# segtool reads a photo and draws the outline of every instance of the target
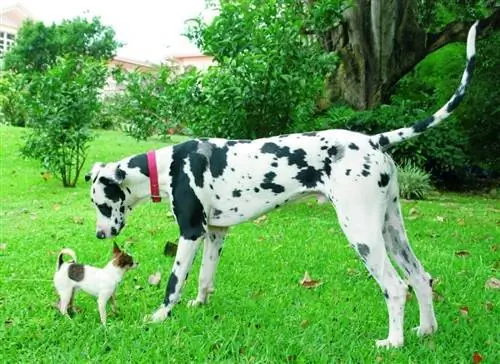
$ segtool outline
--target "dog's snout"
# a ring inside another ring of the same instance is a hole
[[[105,239],[106,237],[106,235],[104,231],[100,230],[98,232],[97,230],[96,237],[99,239]]]

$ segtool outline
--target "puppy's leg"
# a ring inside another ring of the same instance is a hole
[[[396,198],[389,203],[385,220],[384,229],[384,237],[387,249],[393,258],[407,277],[410,284],[414,290],[419,304],[420,322],[419,326],[416,330],[419,336],[431,334],[437,330],[437,322],[435,316],[432,299],[432,281],[431,277],[424,269],[422,265],[413,252],[409,244],[406,234],[398,199]]]
[[[145,318],[145,321],[158,322],[164,321],[171,313],[171,311],[175,305],[180,300],[182,288],[191,268],[198,248],[201,240],[204,236],[199,237],[197,240],[188,240],[181,236],[179,242],[174,264],[167,284],[164,302],[152,315]]]
[[[111,295],[112,311],[115,315],[117,313],[116,298],[116,291]]]
[[[98,297],[98,307],[100,318],[100,320],[103,325],[106,325],[107,315],[106,310],[106,306],[108,299],[109,301],[110,295],[108,294],[100,294]]]
[[[206,235],[204,243],[203,257],[200,269],[199,278],[198,293],[196,299],[188,301],[188,306],[196,306],[206,304],[208,299],[208,295],[215,290],[215,286],[214,282],[216,269],[219,261],[223,246],[224,238],[228,229],[210,228]]]
[[[73,291],[71,287],[69,287],[64,290],[60,291],[58,291],[60,298],[59,305],[59,309],[62,315],[67,315],[68,313],[68,309],[73,293]]]

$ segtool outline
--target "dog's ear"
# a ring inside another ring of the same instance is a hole
[[[101,168],[105,166],[105,164],[100,162],[96,162],[92,167],[92,168],[84,177],[84,178],[86,182],[90,181],[92,177],[96,175]]]
[[[113,255],[117,255],[121,253],[121,251],[119,247],[116,243],[117,242],[113,242]]]

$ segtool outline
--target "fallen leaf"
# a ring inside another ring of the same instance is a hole
[[[460,313],[465,316],[467,316],[469,312],[469,308],[467,306],[464,306],[460,307]]]
[[[465,250],[460,250],[462,251],[456,251],[455,254],[457,257],[461,257],[470,256],[471,253],[469,251]]]
[[[315,288],[322,284],[319,280],[312,280],[308,272],[306,271],[303,278],[300,282],[301,285],[306,288]]]
[[[41,177],[45,180],[43,181],[48,181],[52,176],[50,172],[46,171],[44,172],[42,172],[40,173]]]
[[[483,358],[482,357],[478,352],[474,352],[472,358],[472,360],[473,364],[477,364],[481,362]]]
[[[383,361],[383,357],[379,356],[378,356],[375,358],[376,362],[382,362]]]
[[[492,311],[493,309],[493,303],[489,301],[487,301],[484,306],[486,311]]]
[[[498,244],[494,244],[491,248],[492,251],[494,252],[498,251],[499,247],[499,246]]]
[[[164,255],[167,256],[175,256],[177,252],[177,244],[174,243],[170,241],[167,241],[164,248]]]
[[[0,250],[5,250],[7,248],[7,244],[5,243],[0,243]]]
[[[465,225],[465,220],[462,218],[458,219],[457,220],[457,224],[462,226]]]
[[[409,213],[410,216],[415,215],[419,214],[418,213],[418,211],[415,207],[411,207],[413,208],[410,208]]]
[[[30,214],[30,219],[32,220],[36,220],[38,217],[38,215],[34,213]]]
[[[159,284],[161,280],[161,274],[160,272],[156,272],[148,277],[148,283],[151,285],[159,285]]]
[[[13,322],[13,321],[12,319],[8,319],[4,321],[5,326],[8,327],[12,326]]]
[[[138,285],[135,285],[134,289],[135,288],[137,290],[142,290],[143,289],[142,286]]]
[[[54,204],[52,207],[54,211],[58,211],[59,210],[61,206],[58,204]]]
[[[436,221],[440,222],[444,222],[445,220],[446,219],[442,216],[436,216]]]
[[[444,300],[444,296],[439,293],[435,291],[433,291],[433,300],[437,302],[443,302]]]
[[[299,325],[303,328],[305,328],[309,326],[309,321],[307,320],[302,320],[301,324]]]
[[[78,216],[74,216],[76,217],[73,217],[73,221],[74,223],[79,225],[83,225],[83,221],[84,221],[83,217]]]
[[[491,277],[486,281],[485,286],[487,288],[495,289],[499,289],[500,287],[500,280],[495,277]]]
[[[256,224],[259,224],[267,220],[267,215],[261,215],[261,216],[254,220],[255,225]]]

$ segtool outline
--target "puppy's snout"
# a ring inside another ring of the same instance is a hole
[[[100,230],[96,232],[96,237],[99,239],[105,239],[106,237],[106,235],[104,231],[102,230]]]

